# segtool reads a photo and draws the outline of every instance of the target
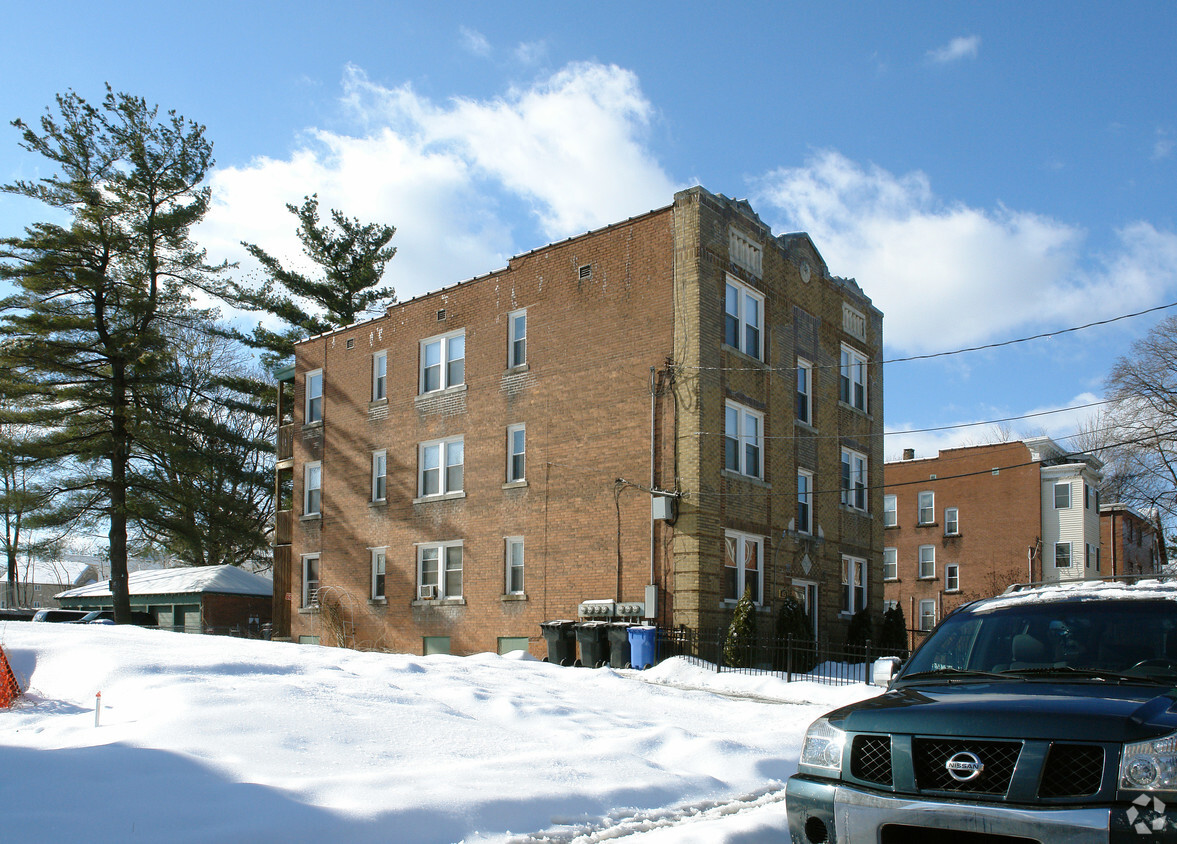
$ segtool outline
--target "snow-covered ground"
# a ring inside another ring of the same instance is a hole
[[[0,840],[18,842],[387,842],[658,842],[742,842],[787,840],[782,783],[794,772],[804,729],[830,707],[878,693],[870,686],[831,687],[766,677],[714,673],[676,658],[646,672],[562,668],[519,655],[458,657],[391,655],[127,628],[0,622],[0,640],[27,693],[12,711],[0,711],[0,760],[4,799]],[[96,693],[104,707],[95,727]]]

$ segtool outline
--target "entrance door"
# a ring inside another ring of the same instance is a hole
[[[818,600],[817,602],[818,583],[799,579],[793,579],[792,586],[796,600],[801,604],[809,618],[815,643],[818,639],[817,614]]]

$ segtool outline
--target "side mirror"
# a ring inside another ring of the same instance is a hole
[[[887,687],[901,666],[901,660],[896,657],[880,657],[874,661],[872,667],[871,684],[880,687]]]

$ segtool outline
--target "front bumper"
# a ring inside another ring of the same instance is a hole
[[[792,844],[874,844],[883,840],[883,828],[888,826],[990,835],[997,841],[1002,836],[1052,844],[1106,844],[1110,842],[1177,842],[1177,812],[1157,803],[1142,810],[1127,804],[1047,808],[968,800],[939,799],[879,792],[837,782],[796,775],[786,785],[786,803]],[[893,840],[904,840],[903,830],[895,830]]]

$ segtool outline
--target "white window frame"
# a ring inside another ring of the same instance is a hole
[[[917,524],[921,526],[931,525],[935,523],[935,495],[933,491],[920,491],[917,497]]]
[[[371,502],[385,502],[387,495],[387,451],[382,449],[372,452],[371,491]]]
[[[1071,568],[1073,564],[1071,542],[1055,542],[1054,568]],[[1061,555],[1067,561],[1064,563],[1060,563],[1060,552],[1065,550],[1065,554]]]
[[[322,468],[321,461],[315,461],[304,464],[304,489],[303,516],[314,516],[321,515],[322,507]],[[315,482],[312,486],[312,477]]]
[[[919,630],[924,631],[929,631],[935,627],[936,621],[936,603],[935,599],[921,599],[918,605],[919,619],[918,617]]]
[[[465,329],[455,331],[421,340],[419,352],[419,394],[433,393],[465,384]],[[429,370],[437,369],[436,386],[427,386],[430,379]],[[430,361],[430,350],[435,345],[438,349],[436,364]],[[461,365],[459,371],[457,367],[459,361]]]
[[[323,419],[323,389],[324,381],[322,368],[307,372],[305,379],[305,403],[304,424],[312,424],[321,423]]]
[[[523,595],[525,591],[525,545],[523,536],[505,537],[505,580],[504,593],[510,595]]]
[[[320,554],[302,554],[302,571],[301,608],[309,608],[318,605],[318,594],[320,590],[321,579]],[[312,580],[308,578],[308,569],[313,560],[316,577]],[[310,588],[313,582],[314,587]]]
[[[371,568],[371,585],[370,596],[372,600],[381,601],[387,598],[386,590],[387,586],[386,576],[387,572],[387,546],[383,547],[370,548]]]
[[[456,494],[464,492],[464,436],[459,436],[419,443],[418,454],[418,498],[430,498]],[[427,492],[428,473],[436,472],[436,491]],[[428,459],[434,450],[436,454],[436,465],[427,465]],[[457,477],[451,477],[451,469],[457,468]]]
[[[724,440],[724,468],[728,471],[760,479],[764,478],[764,415],[743,405],[730,401],[725,401]],[[736,452],[735,468],[729,465],[729,449],[734,442]],[[750,450],[754,451],[756,465],[753,471],[749,471]],[[733,420],[733,413],[737,430],[734,437],[730,427]],[[749,432],[750,422],[755,429],[754,433]]]
[[[896,527],[898,524],[898,496],[894,494],[886,494],[884,497],[884,527]]]
[[[813,409],[813,364],[805,359],[797,358],[797,387],[796,416],[797,420],[810,426],[814,426]]]
[[[508,483],[514,483],[526,480],[526,424],[518,424],[507,427],[506,479]]]
[[[725,530],[723,602],[729,605],[735,604],[743,595],[749,585],[747,574],[748,550],[750,546],[755,548],[757,566],[755,583],[753,584],[754,604],[758,606],[762,605],[764,598],[763,590],[765,562],[764,550],[765,540],[762,536],[731,530]],[[735,598],[728,594],[729,569],[735,568]],[[728,565],[729,557],[734,562],[734,566]]]
[[[525,365],[527,361],[527,312],[525,308],[508,314],[508,368],[513,368]]]
[[[895,547],[884,547],[883,552],[883,577],[885,581],[891,581],[898,580],[898,549]]]
[[[936,557],[934,545],[921,545],[918,549],[918,562],[917,577],[922,580],[933,579],[936,577]]]
[[[387,400],[387,351],[381,351],[373,354],[372,379],[372,401]]]
[[[843,447],[841,451],[841,462],[842,466],[841,481],[841,502],[844,507],[864,512],[868,512],[869,498],[867,491],[868,487],[869,465],[867,456],[850,448]]]
[[[434,587],[434,597],[439,600],[454,600],[463,598],[464,556],[463,540],[446,542],[424,543],[417,545],[417,594],[419,600],[425,597],[428,586]],[[432,583],[426,583],[424,577],[426,561],[431,556],[435,565]],[[448,575],[452,570],[457,572],[458,581],[456,590],[451,590]],[[457,549],[457,566],[452,568],[451,549]]]
[[[959,512],[959,508],[951,507],[944,510],[944,519],[945,535],[950,536],[955,536],[960,534]]]
[[[724,298],[724,343],[760,361],[765,361],[764,347],[765,299],[764,295],[739,281],[729,274],[726,278]],[[731,343],[731,329],[734,324],[735,344]],[[754,332],[754,341],[749,343],[749,330]],[[755,322],[750,312],[755,309]]]
[[[797,474],[797,517],[796,528],[797,532],[808,535],[814,533],[813,491],[814,473],[800,468]]]
[[[839,399],[841,403],[866,413],[869,406],[868,396],[867,359],[863,353],[848,345],[842,344],[841,349],[839,393]]]
[[[1054,509],[1070,509],[1072,505],[1071,485],[1069,481],[1055,482],[1053,489],[1053,493]],[[1065,503],[1060,503],[1060,497],[1065,497]],[[1059,496],[1062,491],[1065,491],[1065,496]]]
[[[960,590],[959,567],[959,563],[949,563],[944,566],[945,572],[945,592],[957,592]]]
[[[852,615],[865,607],[869,601],[867,560],[843,554],[842,563],[841,583],[843,592],[841,613],[845,615]]]
[[[818,615],[817,611],[819,586],[818,582],[797,578],[793,578],[791,584],[794,596],[808,617],[814,639],[818,640]]]

